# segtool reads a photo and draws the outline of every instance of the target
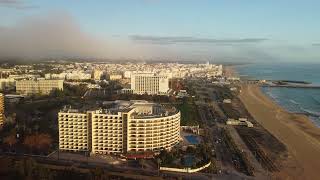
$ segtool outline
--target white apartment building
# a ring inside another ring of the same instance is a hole
[[[83,71],[72,71],[71,73],[67,73],[66,76],[66,80],[87,80],[91,79],[91,74],[82,72]]]
[[[9,78],[5,79],[0,79],[0,90],[9,89],[14,88],[15,86],[15,80],[12,78]]]
[[[26,80],[16,81],[16,92],[22,94],[50,94],[53,90],[57,89],[59,90],[63,90],[63,80],[48,80],[43,79],[39,80]]]
[[[78,151],[89,151],[94,154],[118,154],[134,152],[157,152],[163,149],[170,149],[179,142],[180,136],[180,112],[174,109],[167,109],[158,104],[152,103],[145,101],[115,101],[108,103],[109,108],[83,112],[80,112],[76,110],[66,109],[61,110],[58,115],[59,125],[59,147],[61,150]]]
[[[40,75],[34,74],[21,74],[19,75],[9,75],[8,79],[13,79],[17,81],[20,80],[31,79],[35,79],[40,78]]]
[[[127,79],[131,78],[131,74],[134,72],[131,71],[126,71],[122,74],[125,75],[122,77],[127,78],[129,78]]]
[[[102,70],[96,69],[94,71],[93,69],[92,75],[92,79],[95,80],[101,80],[102,75],[103,77],[104,72]]]
[[[56,79],[56,80],[60,79],[61,80],[65,80],[66,78],[67,73],[54,74],[48,73],[50,74],[45,74],[45,79],[49,79],[47,80],[52,79]]]
[[[136,74],[132,74],[131,77],[131,88],[135,94],[143,94],[147,93],[148,94],[156,94],[160,95],[163,94],[167,94],[169,90],[169,80],[168,76],[160,75],[156,75],[153,73],[140,73]]]
[[[110,80],[118,80],[122,79],[122,74],[110,74],[109,77]]]

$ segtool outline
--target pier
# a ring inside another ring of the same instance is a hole
[[[300,81],[284,80],[263,80],[249,79],[251,80],[247,80],[241,81],[249,84],[259,84],[263,87],[271,87],[288,88],[305,88],[316,89],[320,89],[320,85],[313,85],[312,83],[304,81]]]
[[[305,85],[289,84],[285,85],[269,84],[263,84],[260,86],[265,87],[277,87],[281,88],[279,87],[286,88],[305,88],[316,89],[320,89],[320,86],[314,85]]]

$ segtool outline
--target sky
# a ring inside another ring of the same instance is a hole
[[[112,59],[179,60],[206,60],[239,62],[290,61],[301,61],[320,62],[320,1],[316,0],[182,0],[95,0],[88,1],[81,0],[0,0],[0,58],[53,58],[70,57]]]

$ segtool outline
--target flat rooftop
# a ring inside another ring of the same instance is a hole
[[[60,110],[60,112],[69,113],[85,113],[88,111],[93,111],[98,114],[103,114],[118,115],[119,113],[123,113],[128,112],[133,110],[132,114],[130,115],[132,116],[136,119],[144,119],[161,117],[170,116],[175,114],[178,112],[176,108],[173,107],[163,106],[160,104],[147,101],[143,100],[133,100],[129,101],[118,100],[114,101],[105,101],[101,104],[103,104],[103,109],[102,107],[98,107],[93,109],[87,109],[83,108],[79,109],[72,109],[71,106],[67,106]]]

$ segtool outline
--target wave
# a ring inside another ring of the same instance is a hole
[[[291,99],[289,101],[294,104],[296,105],[300,105],[301,104]]]
[[[302,111],[312,116],[320,117],[320,112],[316,112],[308,109],[302,108],[300,108]]]
[[[320,117],[315,117],[309,116],[309,118],[316,126],[320,128]]]
[[[314,101],[319,105],[320,105],[320,100],[313,96],[311,96]]]
[[[265,92],[265,94],[266,94],[273,99],[277,99],[277,95],[276,97],[274,94],[273,95],[271,91],[267,90],[263,92]]]
[[[273,94],[271,92],[269,96],[276,101],[279,101],[278,96],[277,96]]]

